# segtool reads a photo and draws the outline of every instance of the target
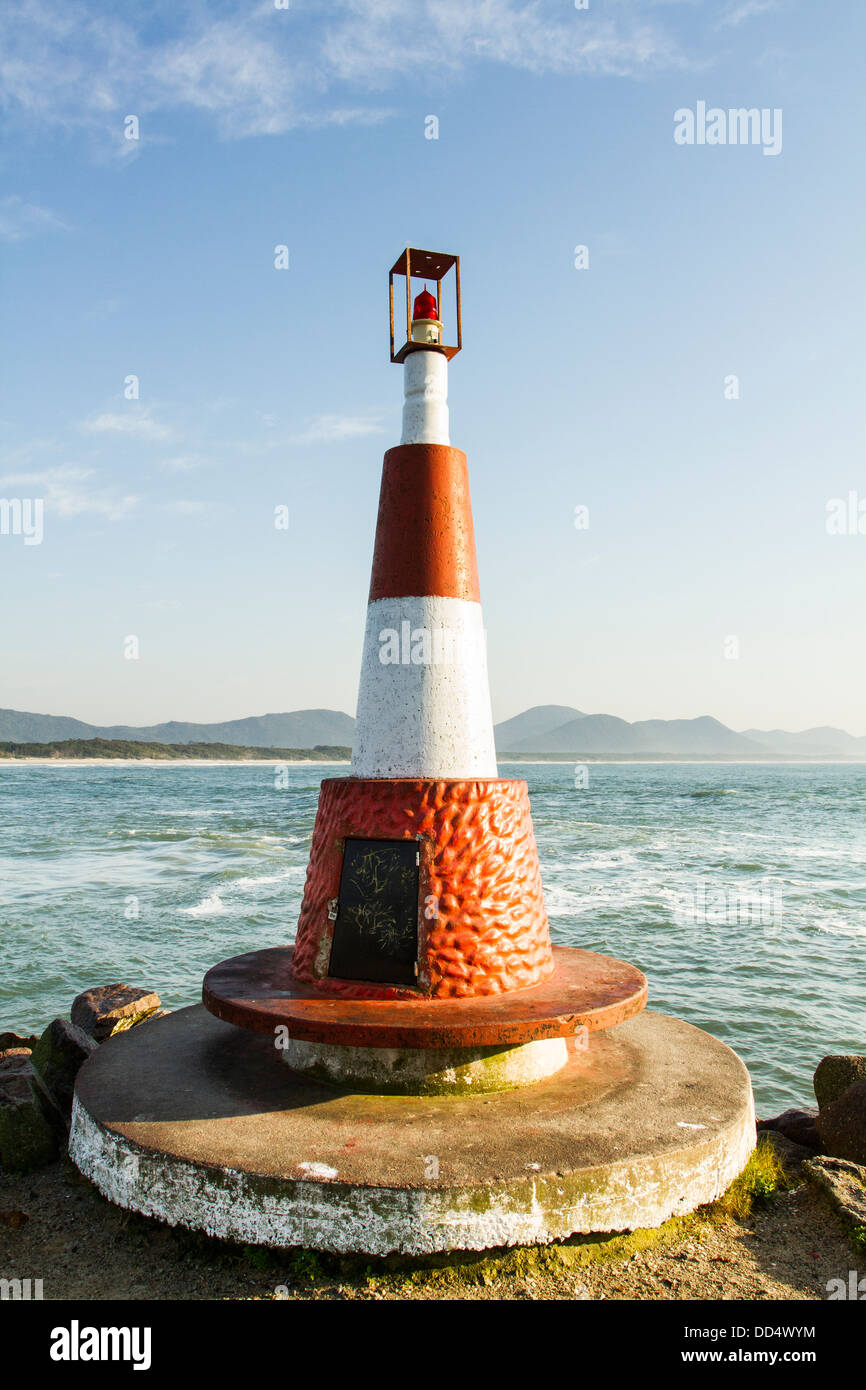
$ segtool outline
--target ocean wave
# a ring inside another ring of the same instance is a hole
[[[769,866],[764,863],[756,861],[740,861],[735,859],[714,861],[706,867],[716,870],[739,872],[769,872]]]
[[[278,873],[255,876],[244,876],[231,881],[228,886],[232,890],[245,891],[249,889],[257,889],[264,886],[280,882],[290,878],[300,877],[306,875],[306,864],[301,865],[289,866]]]
[[[192,907],[177,909],[178,914],[193,917],[205,917],[222,915],[228,911],[218,892],[214,891],[209,894],[200,902]]]
[[[575,871],[589,871],[597,869],[613,868],[623,868],[636,864],[636,857],[633,851],[626,849],[621,850],[593,851],[579,852],[575,857],[574,865]]]
[[[831,916],[826,921],[817,923],[818,931],[824,934],[839,937],[851,937],[855,938],[866,937],[866,923],[857,923]]]
[[[852,857],[852,851],[848,849],[835,849],[825,845],[813,848],[800,847],[785,845],[785,856],[794,859],[821,859],[849,861]]]

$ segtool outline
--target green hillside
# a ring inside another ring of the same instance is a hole
[[[352,750],[346,746],[319,745],[308,749],[250,747],[216,743],[184,743],[174,744],[97,738],[85,739],[78,738],[51,742],[0,742],[0,759],[27,758],[85,759],[90,758],[156,759],[165,760],[200,759],[214,761],[236,760],[275,761],[334,760],[349,761]]]

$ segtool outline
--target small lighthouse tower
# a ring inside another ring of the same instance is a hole
[[[273,1023],[269,996],[289,1034],[283,1057],[295,1071],[341,1083],[414,1093],[477,1091],[527,1084],[566,1066],[576,1035],[613,1026],[643,1010],[647,980],[634,966],[551,944],[527,788],[523,780],[499,778],[497,771],[466,455],[449,442],[447,368],[462,346],[460,267],[457,256],[406,248],[389,275],[391,361],[403,366],[404,396],[401,440],[384,457],[364,641],[351,776],[323,780],[295,945],[268,980],[259,979],[260,952],[209,972],[204,1001],[219,1017],[257,1029]],[[405,278],[405,341],[395,341],[394,279]],[[443,284],[452,284],[456,343],[445,342]],[[237,1008],[235,967],[254,972],[243,987],[257,1005]],[[436,297],[425,287],[412,297],[412,279],[435,282]],[[333,1001],[320,1017],[311,1001]]]
[[[401,440],[384,457],[361,671],[351,776],[324,782],[292,967],[295,978],[329,993],[366,998],[476,998],[537,984],[553,975],[554,963],[525,782],[498,779],[466,455],[450,444],[447,393],[448,366],[461,342],[458,258],[408,248],[391,271],[391,358],[403,365],[404,393]],[[459,345],[444,343],[441,281],[454,268]],[[394,351],[393,275],[407,277],[406,342]],[[436,298],[425,288],[409,304],[412,274],[436,279]],[[537,1060],[564,1062],[565,1044],[534,1048]],[[428,1055],[416,1059],[422,1072],[435,1060]]]
[[[404,399],[400,445],[385,454],[357,711],[352,773],[356,777],[496,778],[497,772],[466,456],[449,443],[448,360],[442,345],[442,324],[436,299],[425,289],[416,297],[403,359]]]
[[[296,939],[223,960],[204,976],[202,1003],[111,1039],[83,1066],[77,1081],[69,1153],[106,1196],[124,1207],[240,1242],[380,1255],[484,1248],[653,1226],[717,1197],[741,1170],[756,1140],[749,1073],[731,1050],[694,1027],[645,1009],[647,982],[640,969],[606,955],[551,943],[526,782],[497,777],[466,457],[449,443],[447,367],[462,345],[458,259],[407,247],[390,273],[391,359],[404,367],[402,440],[384,455],[351,772],[322,782]],[[406,280],[406,340],[395,346],[394,276]],[[442,283],[453,270],[455,318],[442,312]],[[425,288],[412,296],[412,279],[435,282],[435,296]],[[456,344],[445,341],[450,322],[456,323]]]

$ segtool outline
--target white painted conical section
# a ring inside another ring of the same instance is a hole
[[[442,352],[417,350],[410,353],[404,361],[404,398],[401,444],[424,443],[449,444],[449,413],[447,401],[448,377],[448,361]]]
[[[495,778],[497,774],[482,611],[479,602],[443,596],[386,597],[369,603],[352,761],[352,775],[367,778],[423,777],[440,779]]]

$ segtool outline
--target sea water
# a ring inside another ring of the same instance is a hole
[[[499,775],[525,778],[529,786],[553,941],[608,953],[637,964],[649,977],[650,1006],[708,1030],[737,1050],[751,1070],[759,1114],[770,1115],[790,1104],[812,1104],[811,1072],[826,1052],[866,1052],[866,764],[589,764],[502,764]],[[294,939],[321,777],[347,775],[347,766],[287,765],[47,765],[0,763],[0,1029],[37,1032],[87,986],[118,981],[155,988],[170,1009],[198,1002],[204,971],[227,956]]]

